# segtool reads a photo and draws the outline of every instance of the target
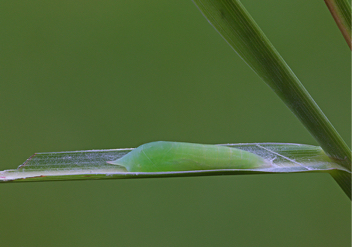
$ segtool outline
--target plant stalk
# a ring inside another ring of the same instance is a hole
[[[324,0],[328,8],[336,23],[347,43],[351,50],[352,50],[351,36],[351,6],[350,1],[346,0]]]
[[[344,141],[318,106],[299,80],[286,63],[244,7],[239,0],[193,0],[205,17],[228,43],[237,53],[267,84],[281,99],[303,124],[318,142],[326,153],[331,159],[351,171],[351,151]]]

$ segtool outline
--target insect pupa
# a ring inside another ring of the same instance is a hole
[[[114,161],[108,161],[108,163],[123,166],[130,172],[156,172],[179,171],[201,170],[224,169],[250,169],[271,167],[270,163],[258,155],[242,150],[236,148],[218,145],[200,144],[177,142],[158,141],[156,142],[146,143],[136,148],[124,156]]]

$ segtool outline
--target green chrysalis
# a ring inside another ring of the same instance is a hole
[[[259,156],[252,153],[235,148],[217,145],[184,143],[180,142],[174,142],[158,141],[144,144],[133,150],[129,153],[117,160],[108,162],[108,163],[123,166],[130,172],[156,172],[179,171],[201,170],[222,169],[249,169],[271,167],[270,163]]]

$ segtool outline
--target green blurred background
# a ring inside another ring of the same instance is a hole
[[[318,144],[271,90],[246,65],[207,22],[191,0],[177,1],[152,0],[148,1],[83,1],[3,0],[0,5],[0,95],[0,170],[15,168],[36,152],[133,147],[150,141],[163,140],[202,143],[284,142]],[[351,246],[350,201],[328,174],[290,174],[286,175],[265,175],[182,178],[0,184],[0,209],[1,215],[0,246],[333,246]],[[242,2],[302,82],[348,144],[351,140],[350,52],[323,1],[290,0],[280,1],[275,0],[259,1],[242,0]]]

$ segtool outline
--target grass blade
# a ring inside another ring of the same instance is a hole
[[[346,41],[351,50],[352,50],[351,36],[351,5],[350,1],[346,0],[325,0],[325,2],[327,6],[337,25]]]
[[[329,157],[349,170],[351,170],[351,151],[347,145],[312,98],[296,76],[273,46],[268,39],[243,6],[239,0],[193,0],[203,14],[219,33],[247,64],[263,79],[291,110],[304,125],[318,142]]]
[[[112,165],[105,162],[120,158],[131,151],[131,149],[95,150],[81,151],[38,153],[32,156],[16,169],[10,170],[0,171],[0,182],[52,181],[57,180],[76,180],[99,179],[115,179],[138,178],[167,177],[177,177],[200,176],[223,175],[262,174],[293,173],[302,172],[326,172],[331,174],[349,196],[350,194],[350,182],[351,172],[330,160],[320,147],[300,144],[272,143],[249,143],[245,144],[222,144],[227,146],[236,148],[251,152],[271,162],[273,166],[269,168],[253,169],[232,169],[204,170],[173,172],[128,172],[124,167]]]

